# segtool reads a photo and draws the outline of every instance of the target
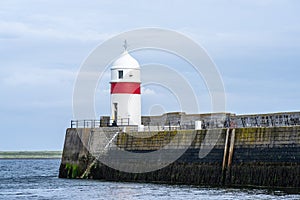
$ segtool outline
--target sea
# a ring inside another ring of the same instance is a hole
[[[20,199],[24,200],[29,199],[61,199],[66,200],[70,199],[75,200],[103,199],[104,200],[135,200],[139,199],[152,200],[177,200],[182,199],[186,200],[193,199],[214,200],[227,199],[241,200],[254,199],[258,200],[261,199],[275,200],[284,199],[300,199],[300,194],[293,194],[278,190],[259,189],[223,188],[199,187],[195,186],[139,183],[117,182],[111,182],[95,180],[62,179],[58,178],[58,172],[60,163],[60,159],[4,159],[0,161],[0,199],[11,200],[16,199]]]

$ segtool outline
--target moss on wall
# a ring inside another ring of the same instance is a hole
[[[75,178],[79,178],[79,166],[77,164],[73,164],[67,163],[65,166],[65,170],[67,170],[67,178],[73,178],[73,179]]]

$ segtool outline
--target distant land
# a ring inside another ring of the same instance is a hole
[[[0,159],[57,159],[59,158],[60,160],[62,153],[62,151],[0,151]]]

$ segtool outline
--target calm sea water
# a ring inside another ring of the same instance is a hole
[[[254,189],[234,189],[212,188],[184,186],[153,184],[110,182],[97,181],[93,180],[79,180],[61,179],[57,178],[60,160],[48,160],[0,160],[0,199],[75,199],[103,199],[108,200],[112,199],[125,200],[146,199],[150,200],[169,199],[175,200],[182,199],[203,199],[208,200],[231,199],[239,200],[252,199],[300,199],[300,195],[287,194],[280,191],[273,191]]]

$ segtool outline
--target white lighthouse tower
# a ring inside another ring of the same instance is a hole
[[[141,125],[141,91],[140,86],[141,82],[140,75],[140,66],[138,62],[127,52],[127,44],[125,40],[124,47],[124,51],[118,59],[112,64],[111,71],[111,113],[112,125]]]

